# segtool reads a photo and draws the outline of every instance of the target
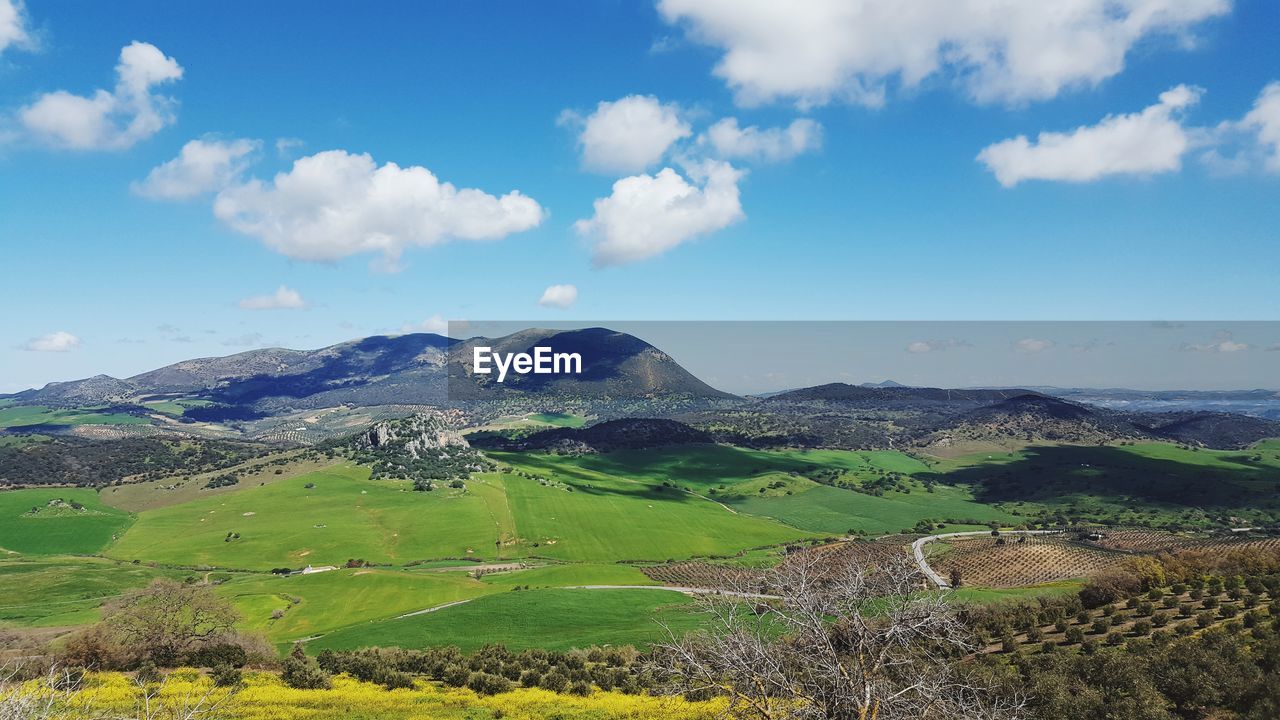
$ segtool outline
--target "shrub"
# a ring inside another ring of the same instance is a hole
[[[585,681],[580,680],[573,683],[568,687],[567,692],[572,695],[582,696],[586,696],[590,695],[593,689],[590,683]]]
[[[466,683],[466,687],[481,695],[492,695],[507,692],[512,689],[512,682],[503,676],[477,671],[470,674]]]
[[[297,689],[331,689],[331,679],[329,674],[320,668],[316,660],[305,655],[300,644],[295,646],[293,652],[282,664],[281,680],[290,687]]]
[[[138,668],[135,675],[136,681],[142,685],[148,685],[158,683],[164,678],[153,661],[144,661]]]
[[[558,668],[542,676],[539,684],[541,688],[554,692],[562,692],[569,686],[569,678]]]
[[[239,686],[242,682],[242,674],[240,669],[229,664],[217,664],[212,667],[210,676],[216,686],[223,687],[234,687]]]

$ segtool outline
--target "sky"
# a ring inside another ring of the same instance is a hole
[[[736,320],[1277,320],[1280,229],[1280,6],[1269,0],[1080,0],[1054,7],[1008,0],[711,0],[381,3],[0,2],[0,393],[101,373],[124,377],[179,360],[273,346],[312,348],[373,334],[445,330],[447,320],[522,318],[534,321]],[[1223,328],[1169,342],[1169,347],[1265,362],[1280,336],[1240,340]]]

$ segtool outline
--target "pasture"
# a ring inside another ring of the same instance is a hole
[[[127,512],[104,505],[94,490],[83,488],[60,488],[56,487],[0,491],[0,557],[9,554],[91,554],[99,551],[129,526],[133,519]],[[59,500],[79,504],[80,510],[58,503],[51,507],[49,502]]]
[[[285,643],[347,627],[358,627],[365,623],[500,591],[460,573],[433,573],[375,569],[342,569],[317,574],[276,577],[259,574],[238,576],[217,588],[218,594],[230,600],[243,615],[243,627],[264,632],[272,642]]]
[[[53,409],[41,406],[9,406],[0,408],[0,428],[16,428],[40,425],[65,426],[87,424],[121,425],[136,424],[143,425],[151,423],[148,418],[122,413],[98,412],[105,408]]]
[[[701,622],[689,597],[671,591],[634,589],[626,590],[547,589],[503,592],[425,614],[364,624],[331,633],[306,644],[306,650],[314,653],[327,648],[348,649],[370,646],[418,648],[439,645],[455,645],[468,652],[486,644],[500,643],[515,651],[533,647],[559,651],[594,645],[634,645],[642,648],[667,637],[659,622],[667,624],[675,633],[691,630]]]
[[[504,524],[505,498],[500,488],[473,477],[465,490],[442,489],[432,492],[413,492],[408,482],[370,481],[368,467],[335,466],[270,484],[140,513],[137,522],[105,553],[112,558],[152,560],[177,565],[201,565],[255,570],[311,565],[341,565],[353,557],[379,563],[402,564],[421,559],[452,557],[499,558],[502,548],[496,546],[499,528]]]

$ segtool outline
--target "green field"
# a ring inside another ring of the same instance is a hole
[[[121,564],[101,559],[52,557],[38,560],[0,560],[0,625],[35,626],[62,626],[90,623],[98,620],[99,608],[104,602],[129,590],[145,586],[155,577],[181,577],[182,572],[152,569],[144,565]]]
[[[131,523],[131,516],[126,512],[104,505],[95,491],[82,488],[44,488],[0,491],[0,556],[10,553],[31,554],[90,554],[98,552]],[[84,510],[48,507],[48,502],[59,499],[80,504]]]
[[[401,564],[420,559],[451,557],[498,557],[499,529],[509,524],[502,488],[479,479],[470,480],[465,491],[442,489],[432,492],[413,492],[408,482],[370,481],[368,467],[337,466],[274,483],[140,513],[136,524],[105,554],[122,560],[143,559],[181,565],[202,565],[249,569],[342,564],[353,558],[382,563]]]
[[[758,496],[749,495],[728,500],[736,509],[749,513],[769,516],[794,526],[827,533],[865,532],[871,534],[892,533],[910,529],[921,519],[956,519],[997,522],[1006,525],[1020,523],[1021,518],[988,505],[975,502],[967,489],[939,485],[931,492],[916,490],[909,494],[893,492],[880,497],[820,484],[801,478],[794,481],[790,495]],[[959,531],[969,526],[949,525],[948,530]]]
[[[918,475],[945,484],[973,485],[978,501],[1002,504],[1012,512],[1051,519],[1058,513],[1067,513],[1069,517],[1129,525],[1162,525],[1174,522],[1186,527],[1207,527],[1217,524],[1220,516],[1228,513],[1243,522],[1270,523],[1280,518],[1280,441],[1267,441],[1245,450],[1225,451],[1187,448],[1168,443],[1097,446],[1032,446],[1012,453],[983,453],[937,462],[929,472]]]
[[[322,573],[277,577],[261,575],[240,576],[218,587],[219,594],[230,599],[244,617],[244,627],[265,632],[271,641],[282,643],[452,602],[476,597],[500,590],[458,573],[416,573],[379,569],[343,569]],[[282,611],[281,618],[272,618],[275,611]]]
[[[659,621],[678,632],[696,628],[701,618],[691,611],[693,601],[677,592],[650,590],[575,590],[551,589],[504,592],[433,612],[405,618],[365,624],[332,633],[306,644],[309,652],[370,646],[395,646],[412,648],[453,644],[468,652],[489,643],[501,643],[514,650],[534,647],[557,650],[594,645],[646,645],[663,640],[667,636]]]
[[[488,574],[481,577],[482,582],[505,589],[517,586],[533,588],[548,587],[571,587],[593,585],[653,585],[657,583],[634,566],[617,564],[564,564],[532,568],[524,570]]]
[[[38,425],[61,425],[66,426],[84,424],[150,424],[148,418],[121,413],[106,413],[96,412],[94,408],[66,409],[52,409],[41,406],[10,406],[0,408],[0,428],[8,428]]]

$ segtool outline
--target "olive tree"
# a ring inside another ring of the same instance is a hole
[[[865,720],[944,719],[1003,720],[1021,717],[1022,699],[999,695],[961,672],[960,661],[976,649],[942,593],[925,591],[925,578],[907,557],[834,565],[808,553],[788,560],[756,584],[697,599],[708,620],[703,630],[679,637],[673,634],[654,656],[667,690],[696,697],[727,695],[731,716],[753,720],[798,719]]]

